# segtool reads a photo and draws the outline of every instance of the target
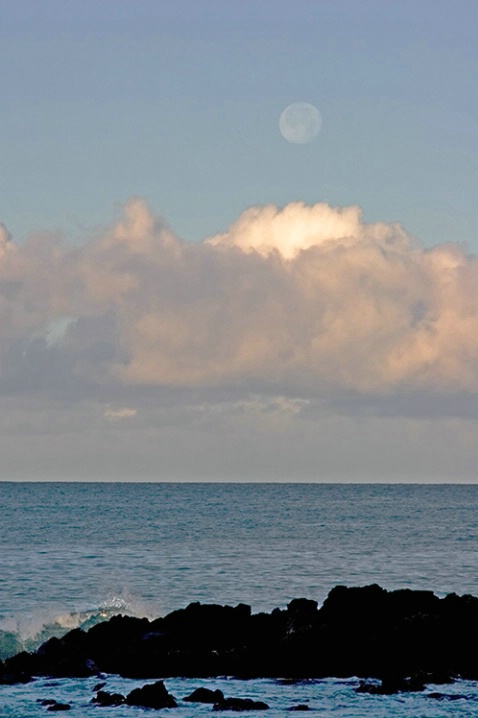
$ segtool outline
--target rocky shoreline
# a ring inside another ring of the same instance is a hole
[[[334,677],[343,678],[355,676],[365,679],[380,679],[381,685],[362,681],[360,691],[389,693],[405,690],[420,690],[427,683],[447,683],[459,677],[478,681],[478,598],[453,594],[440,598],[428,591],[404,590],[388,591],[376,585],[362,587],[335,586],[319,609],[316,601],[301,598],[292,600],[285,609],[275,609],[268,613],[252,614],[250,606],[240,604],[234,607],[195,603],[155,620],[118,615],[85,631],[74,629],[61,638],[51,638],[33,653],[22,652],[0,663],[0,684],[26,682],[36,676],[61,677],[83,677],[102,674],[117,674],[126,678],[155,679],[173,677],[213,678],[218,677],[303,679]]]

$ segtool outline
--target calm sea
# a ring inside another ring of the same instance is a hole
[[[335,584],[360,585],[376,582],[387,588],[408,587],[430,589],[441,595],[451,592],[478,594],[478,485],[176,484],[154,483],[0,483],[0,654],[7,655],[77,625],[86,626],[118,612],[155,617],[195,601],[252,605],[254,611],[283,607],[294,597],[310,597],[322,602]],[[419,716],[478,715],[478,687],[462,683],[447,690],[467,693],[468,699],[439,702],[419,696],[389,698],[355,695],[352,681],[309,682],[293,689],[272,681],[227,682],[228,695],[262,695],[281,716],[289,705],[307,700],[325,716]],[[84,681],[37,682],[27,687],[0,687],[0,717],[45,715],[45,709],[35,702],[38,697],[68,698],[73,707],[68,715],[81,717],[97,714],[88,704],[92,687]],[[168,681],[168,687],[179,696],[187,694],[192,681]],[[211,709],[176,708],[177,716],[198,715]],[[140,715],[140,709],[110,709],[116,717]],[[125,681],[111,677],[110,689],[124,687]]]

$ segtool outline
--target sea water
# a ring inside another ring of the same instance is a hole
[[[335,584],[364,585],[375,582],[388,589],[408,587],[432,590],[441,596],[449,592],[478,594],[478,486],[462,485],[205,484],[131,483],[0,483],[0,655],[6,656],[24,648],[31,649],[50,636],[77,626],[87,627],[116,613],[156,617],[194,601],[236,604],[249,603],[255,612],[285,606],[294,597],[310,597],[321,603]],[[287,707],[305,702],[324,716],[425,716],[478,715],[478,685],[462,682],[439,689],[450,697],[439,701],[421,693],[388,697],[355,694],[356,680],[305,681],[294,685],[277,681],[234,681],[207,681],[208,686],[224,688],[226,695],[261,698],[271,705],[270,718],[286,714]],[[72,704],[71,717],[90,716],[106,710],[119,718],[143,714],[140,708],[100,709],[89,704],[95,679],[75,680],[39,680],[26,686],[0,687],[0,718],[46,715],[36,698],[52,698]],[[167,680],[167,688],[179,699],[205,681]],[[210,707],[186,705],[166,712],[182,717],[210,713]],[[140,683],[109,677],[106,689],[126,692]]]

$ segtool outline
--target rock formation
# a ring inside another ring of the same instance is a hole
[[[33,653],[20,653],[0,665],[0,683],[28,680],[30,676],[73,677],[89,676],[101,672],[136,678],[199,677],[204,678],[227,675],[246,678],[262,677],[293,678],[347,677],[377,678],[383,680],[383,690],[406,684],[403,679],[418,677],[412,685],[429,682],[445,682],[454,676],[478,680],[478,598],[453,594],[440,598],[428,591],[400,590],[388,591],[376,585],[355,588],[337,587],[332,590],[320,610],[315,600],[295,599],[284,609],[275,609],[270,613],[252,614],[250,607],[243,604],[233,607],[195,603],[153,621],[125,616],[116,616],[85,631],[78,629],[69,632],[62,638],[52,638]]]

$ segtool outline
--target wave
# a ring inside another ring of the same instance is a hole
[[[68,632],[76,628],[87,630],[98,623],[109,620],[113,616],[118,614],[151,618],[157,617],[158,613],[153,614],[134,601],[121,596],[115,596],[96,608],[49,615],[45,612],[40,612],[27,616],[3,618],[0,622],[0,661],[23,651],[33,652],[43,643],[53,637],[60,638]]]

